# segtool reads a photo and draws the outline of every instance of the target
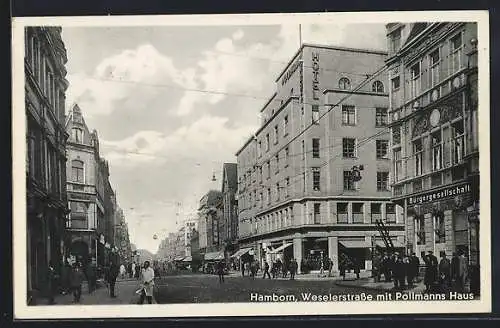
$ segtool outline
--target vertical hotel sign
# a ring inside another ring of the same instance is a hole
[[[313,100],[319,100],[320,98],[319,96],[320,92],[319,88],[320,76],[319,53],[315,51],[313,52],[312,53],[312,88]]]

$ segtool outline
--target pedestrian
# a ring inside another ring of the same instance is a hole
[[[141,267],[138,263],[135,268],[135,273],[134,275],[135,279],[139,280],[141,275]],[[151,269],[152,271],[152,268]]]
[[[332,275],[333,266],[333,262],[331,258],[328,258],[327,260],[328,276],[329,277],[333,276]]]
[[[282,278],[287,278],[288,273],[290,264],[291,263],[287,260],[286,259],[283,263],[282,274]]]
[[[448,292],[451,285],[451,264],[449,260],[447,259],[446,254],[443,250],[440,254],[441,259],[439,263],[439,284],[442,292]]]
[[[73,292],[73,299],[74,303],[79,303],[81,299],[82,289],[82,285],[83,281],[85,278],[85,276],[81,268],[81,262],[77,262],[73,264],[73,268],[70,275],[70,285],[71,289]]]
[[[420,264],[420,262],[418,258],[415,253],[412,253],[409,259],[408,267],[407,272],[407,282],[409,287],[413,287],[414,285],[415,280],[418,275]]]
[[[52,305],[56,304],[55,299],[55,291],[57,283],[58,276],[55,271],[52,261],[49,261],[49,263],[47,269],[47,286],[46,284],[47,294],[48,304]]]
[[[112,261],[110,261],[110,267],[109,265],[107,280],[109,284],[110,293],[110,297],[112,298],[116,298],[115,291],[115,286],[119,271],[117,264]]]
[[[298,265],[295,259],[293,257],[290,262],[289,268],[290,274],[290,280],[295,280],[295,275],[297,271]]]
[[[245,262],[241,262],[240,264],[241,268],[242,277],[246,276],[245,275],[245,267],[246,263]]]
[[[424,283],[426,287],[426,292],[432,292],[436,282],[438,274],[438,262],[436,257],[434,256],[432,251],[428,251],[428,253],[424,261],[426,265],[426,267],[424,279]]]
[[[382,268],[381,268],[384,275],[384,278],[385,282],[389,282],[391,281],[390,268],[390,259],[386,251],[382,259],[382,263],[381,264]]]
[[[340,275],[342,278],[342,280],[345,280],[346,274],[346,264],[344,260],[342,260],[339,264],[339,269]]]
[[[458,290],[457,285],[458,287],[458,283],[459,263],[459,258],[457,252],[453,252],[452,255],[450,267],[450,271],[452,287],[456,292]]]
[[[359,280],[360,278],[360,266],[357,260],[355,260],[355,262],[353,264],[353,270],[356,275],[356,280]]]
[[[66,258],[65,259],[64,257],[63,262],[61,269],[61,277],[62,291],[62,295],[66,295],[70,290],[69,278],[70,276],[71,271],[71,267],[68,262]]]
[[[269,264],[266,260],[264,264],[264,269],[263,278],[264,280],[266,278],[266,274],[271,280],[271,276],[269,270]]]
[[[119,272],[120,270],[120,277],[121,279],[125,279],[126,269],[124,264],[121,264],[120,267]]]
[[[468,278],[468,263],[467,258],[466,260],[463,250],[459,251],[458,262],[457,283],[457,291],[461,293],[465,292],[465,288],[466,282]]]
[[[152,304],[153,293],[154,283],[154,271],[150,266],[150,262],[145,260],[144,264],[144,268],[142,270],[142,289],[139,304],[144,304],[144,301],[147,300],[148,304]]]
[[[94,262],[90,258],[87,265],[85,269],[85,276],[87,277],[88,285],[88,290],[89,294],[93,293],[96,290],[97,286],[97,268]]]
[[[222,260],[217,263],[217,272],[219,279],[219,283],[224,283],[224,264]]]
[[[253,263],[247,263],[249,268],[249,273],[252,278],[255,279],[255,278],[257,271],[257,265],[256,261],[251,262]]]

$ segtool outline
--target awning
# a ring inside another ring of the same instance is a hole
[[[371,243],[366,241],[358,241],[350,240],[346,240],[344,241],[339,241],[344,247],[349,248],[371,248]]]
[[[269,251],[270,254],[274,254],[278,253],[291,245],[293,244],[291,243],[287,243],[273,250]]]
[[[207,260],[219,260],[224,259],[224,254],[221,250],[220,252],[215,252],[207,253],[204,255],[204,259]]]
[[[392,242],[394,246],[394,248],[404,248],[404,245],[396,240],[393,240]],[[383,248],[386,248],[385,243],[382,241],[377,241],[375,242],[376,246]]]
[[[184,257],[183,256],[179,256],[175,258],[174,257],[174,261],[179,261],[183,260]]]
[[[185,262],[191,262],[192,261],[192,257],[190,256],[185,257],[182,261]]]
[[[243,248],[239,250],[233,254],[232,253],[231,258],[241,257],[243,255],[249,252],[252,248],[251,247],[249,248]]]

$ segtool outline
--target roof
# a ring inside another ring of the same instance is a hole
[[[228,188],[231,189],[236,190],[237,188],[237,164],[235,163],[224,163],[223,166],[223,176],[224,174],[223,184],[227,177],[228,184]]]
[[[209,207],[221,205],[220,204],[222,201],[222,192],[217,190],[211,190],[206,194],[204,195],[200,201],[200,204],[199,209],[203,208],[205,206]]]
[[[415,23],[412,28],[405,43],[405,44],[410,42],[428,27],[428,23]]]

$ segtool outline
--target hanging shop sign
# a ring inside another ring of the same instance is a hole
[[[312,87],[313,99],[315,100],[319,100],[319,95],[320,91],[319,90],[320,72],[319,57],[319,53],[317,52],[312,52],[312,71],[313,75],[312,82]]]
[[[465,183],[450,187],[441,188],[433,191],[424,193],[416,196],[409,197],[408,201],[408,205],[422,204],[441,200],[455,197],[461,195],[466,194],[471,192],[471,183]]]

